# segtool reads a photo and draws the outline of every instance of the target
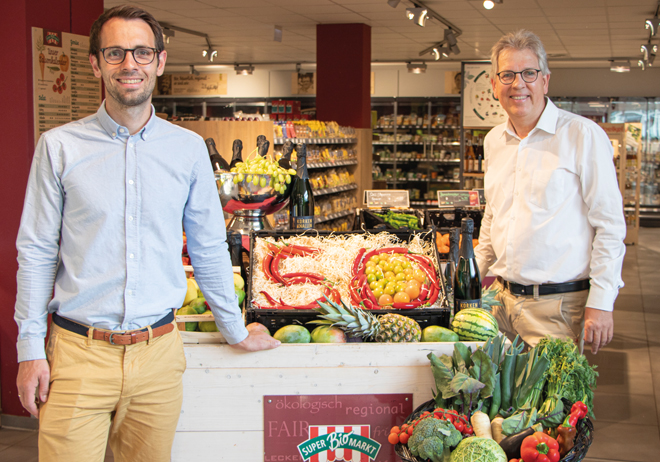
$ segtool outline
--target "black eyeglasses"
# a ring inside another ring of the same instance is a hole
[[[527,83],[532,83],[536,81],[541,70],[539,69],[533,69],[529,68],[519,72],[509,71],[503,71],[496,74],[502,84],[507,85],[512,84],[515,80],[516,74],[520,74],[523,81]]]
[[[110,47],[108,48],[103,48],[100,50],[106,62],[114,65],[122,63],[125,59],[127,52],[131,52],[135,61],[139,64],[144,65],[151,64],[154,60],[158,49],[147,47],[139,47],[132,49],[125,49],[118,47]]]

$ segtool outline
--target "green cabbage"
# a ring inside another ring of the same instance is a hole
[[[450,462],[507,462],[507,458],[505,453],[498,443],[491,439],[487,438],[473,437],[469,437],[461,441],[461,442],[451,454]]]

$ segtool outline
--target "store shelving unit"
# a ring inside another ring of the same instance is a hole
[[[374,180],[384,182],[388,189],[408,189],[410,193],[410,205],[415,207],[437,206],[436,191],[440,189],[455,189],[455,184],[460,183],[459,166],[460,168],[458,110],[459,98],[373,98],[372,104],[373,146],[372,171]]]

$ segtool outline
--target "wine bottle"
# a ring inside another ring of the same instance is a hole
[[[482,292],[481,285],[481,279],[478,266],[474,254],[472,239],[474,228],[474,221],[470,218],[463,218],[461,222],[461,241],[454,285],[454,306],[455,314],[464,309],[469,308],[481,308],[481,296]]]
[[[285,169],[291,169],[291,163],[290,159],[294,148],[293,143],[288,138],[283,145],[283,152],[282,157],[278,160],[278,164]]]
[[[215,143],[213,138],[207,138],[205,141],[211,161],[212,165],[214,171],[223,172],[229,171],[229,165],[225,159],[220,155],[216,148]]]
[[[263,140],[263,141],[258,147],[258,154],[263,158],[265,158],[268,152],[270,146],[270,142],[267,140]]]
[[[290,229],[295,230],[314,229],[314,199],[313,192],[309,178],[306,160],[306,144],[303,143],[296,146],[297,158],[297,171],[289,201],[289,225]]]
[[[258,135],[256,140],[257,150],[260,156],[262,152],[262,146],[265,141],[267,141],[267,139],[265,135]]]
[[[234,168],[237,163],[242,162],[242,153],[243,145],[241,139],[235,139],[232,146],[232,158],[229,165],[230,170]]]
[[[454,303],[454,283],[456,272],[456,266],[459,256],[459,244],[460,228],[451,228],[449,232],[449,249],[448,260],[444,272],[448,301],[452,307]]]

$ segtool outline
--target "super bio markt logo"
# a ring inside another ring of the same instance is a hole
[[[338,426],[315,426],[309,425],[309,439],[297,446],[304,461],[315,462],[368,462],[375,459],[381,447],[380,443],[370,438],[370,425]]]
[[[54,31],[43,29],[43,44],[47,46],[56,47],[62,47],[62,33],[58,31]]]

